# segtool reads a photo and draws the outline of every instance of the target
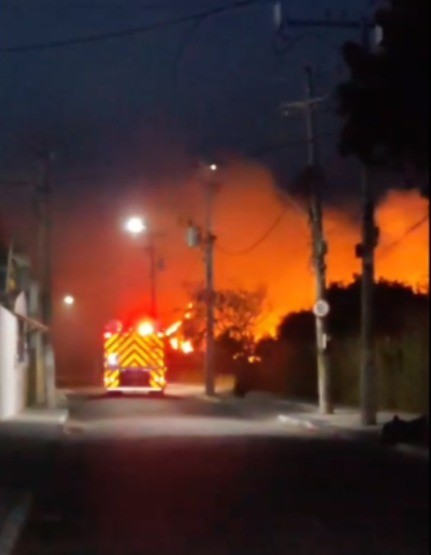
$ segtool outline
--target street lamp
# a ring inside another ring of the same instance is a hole
[[[125,226],[125,230],[132,235],[136,236],[141,234],[147,231],[147,227],[143,218],[136,216],[132,217],[131,217],[126,221]]]
[[[67,306],[73,306],[75,303],[75,298],[71,295],[65,295],[63,299],[63,303]]]
[[[146,233],[148,240],[148,246],[145,248],[149,256],[150,268],[150,285],[151,291],[150,295],[151,299],[151,315],[155,320],[157,317],[157,265],[155,241],[155,232],[150,228],[148,228],[143,218],[138,216],[129,217],[125,224],[125,230],[131,235],[136,237]]]

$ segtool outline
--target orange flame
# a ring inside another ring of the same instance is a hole
[[[189,341],[185,341],[181,343],[181,349],[184,354],[190,354],[194,352],[194,349],[192,343]]]
[[[180,343],[178,339],[176,338],[172,338],[170,341],[170,343],[171,347],[175,350],[179,350],[180,346]]]
[[[145,256],[137,256],[136,244],[124,237],[111,222],[119,218],[118,208],[127,215],[136,206],[145,205],[153,227],[162,230],[165,236],[156,245],[166,261],[166,269],[158,275],[158,305],[161,321],[169,324],[178,318],[177,307],[188,307],[181,314],[190,312],[190,288],[205,281],[205,274],[201,250],[188,248],[184,236],[184,229],[178,223],[180,217],[191,218],[200,226],[204,220],[204,189],[198,181],[173,183],[169,180],[157,184],[152,194],[145,194],[141,183],[130,184],[128,189],[137,191],[129,195],[122,190],[122,198],[110,203],[105,214],[95,217],[101,199],[96,193],[87,199],[88,213],[81,216],[81,227],[87,239],[84,245],[76,233],[76,214],[82,212],[82,204],[71,196],[59,217],[62,222],[59,245],[68,244],[70,249],[56,248],[56,281],[61,289],[70,289],[71,283],[81,301],[77,335],[70,333],[70,319],[59,312],[54,329],[64,365],[70,365],[71,376],[79,364],[71,362],[79,349],[76,345],[85,345],[93,349],[95,360],[100,348],[100,329],[113,314],[120,318],[134,310],[144,313],[149,301],[149,285],[143,278],[148,270],[148,261]],[[269,228],[283,207],[272,174],[259,164],[246,161],[233,161],[220,177],[222,185],[215,198],[214,230],[216,235],[215,277],[216,289],[241,287],[253,290],[263,285],[267,289],[268,308],[262,317],[256,331],[259,336],[274,333],[281,317],[292,311],[310,308],[315,298],[314,277],[310,262],[310,234],[306,215],[287,202],[284,218],[264,241],[249,249]],[[428,202],[415,192],[392,192],[383,199],[377,211],[377,218],[381,231],[380,245],[376,253],[376,276],[427,288],[429,281],[429,248],[428,225],[423,225],[412,232],[406,233],[428,210]],[[328,259],[328,281],[350,282],[353,275],[361,272],[360,262],[355,256],[355,245],[360,242],[360,206],[357,198],[355,210],[325,207],[325,230],[329,248]],[[101,235],[105,238],[111,249],[99,249]],[[99,268],[110,267],[101,281]],[[180,339],[171,339],[177,350],[181,348]]]

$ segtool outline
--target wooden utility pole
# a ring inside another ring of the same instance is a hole
[[[306,105],[307,139],[309,147],[308,162],[310,172],[310,202],[309,206],[313,248],[313,263],[316,281],[316,301],[326,301],[326,265],[327,243],[324,237],[321,189],[321,177],[319,173],[319,165],[317,147],[315,117],[313,99],[315,95],[313,77],[311,67],[306,67]],[[317,363],[318,369],[318,382],[319,404],[320,411],[324,414],[332,414],[333,408],[331,386],[331,373],[330,362],[327,349],[329,336],[328,331],[327,317],[316,316]]]
[[[51,166],[54,155],[50,152],[40,152],[39,156],[40,160],[40,173],[39,180],[36,186],[36,207],[38,226],[38,273],[40,289],[41,322],[50,329],[53,315],[52,296],[52,201]],[[52,336],[50,331],[42,335],[42,354],[44,370],[46,405],[52,409],[56,403],[56,387],[55,364]]]
[[[308,150],[307,179],[310,189],[308,212],[309,216],[312,241],[312,254],[313,266],[316,282],[316,303],[326,302],[326,264],[327,244],[324,238],[322,201],[321,194],[321,182],[316,135],[315,107],[326,99],[315,97],[313,75],[310,67],[306,67],[305,94],[305,100],[286,104],[284,108],[287,112],[301,110],[305,115]],[[327,349],[329,339],[327,327],[327,316],[316,315],[316,337],[318,380],[319,409],[324,414],[333,414],[333,405],[331,393],[331,373],[330,362]]]
[[[379,231],[375,222],[375,204],[374,191],[370,167],[364,160],[362,166],[362,182],[361,186],[362,200],[362,242],[357,249],[357,255],[362,259],[361,306],[361,335],[360,339],[361,347],[360,376],[360,416],[361,424],[365,426],[375,425],[377,421],[377,387],[375,353],[374,304],[375,276],[375,251],[378,243]],[[363,46],[366,51],[371,50],[370,27],[364,19],[362,25],[362,40]]]
[[[210,176],[205,184],[206,190],[206,213],[204,238],[206,277],[206,290],[205,294],[206,300],[206,347],[205,370],[205,391],[208,396],[213,396],[215,393],[215,326],[214,303],[215,294],[214,287],[214,255],[215,237],[213,227],[213,211],[214,197],[217,187],[214,176],[210,174]],[[216,165],[209,166],[210,172],[216,172],[218,168]]]
[[[206,331],[205,370],[205,393],[209,396],[214,396],[216,388],[215,385],[216,380],[215,371],[215,316],[214,312],[215,308],[214,303],[215,298],[214,281],[214,250],[216,239],[213,227],[213,217],[214,197],[218,190],[220,185],[216,176],[219,168],[215,163],[210,165],[204,165],[201,169],[203,173],[202,180],[205,191],[205,222],[203,227],[198,226],[190,220],[188,224],[187,243],[190,248],[194,248],[201,247],[204,253],[205,276]]]
[[[52,153],[40,153],[40,173],[38,182],[36,186],[36,205],[38,225],[38,268],[40,288],[42,318],[44,324],[49,326],[51,322],[52,316],[52,236],[51,230],[52,226],[51,204],[52,200],[51,175],[51,171]]]
[[[152,318],[156,320],[158,319],[157,289],[157,267],[156,248],[154,232],[149,231],[149,244],[147,250],[149,256],[150,274],[150,299],[151,305],[150,310]]]
[[[362,243],[357,246],[357,255],[362,261],[361,304],[361,354],[360,387],[361,425],[376,425],[377,414],[375,355],[374,324],[374,297],[375,275],[375,262],[374,257],[378,239],[378,229],[375,224],[374,214],[375,210],[375,204],[371,181],[368,167],[364,164],[362,170]]]
[[[378,231],[376,227],[374,214],[375,204],[369,166],[364,163],[362,171],[362,201],[363,209],[362,244],[357,247],[357,254],[362,260],[361,328],[361,353],[360,372],[361,422],[365,425],[373,425],[377,418],[376,379],[374,343],[374,330],[373,295],[375,278],[374,273],[374,257],[378,239]],[[283,18],[279,7],[276,11],[276,19],[279,37],[283,40],[288,41],[290,37],[286,34],[289,28],[310,28],[350,30],[360,31],[362,44],[365,50],[369,50],[377,45],[379,38],[380,30],[372,20],[365,18],[350,20],[329,18],[325,19],[299,19]],[[375,39],[373,45],[372,36],[375,32]]]

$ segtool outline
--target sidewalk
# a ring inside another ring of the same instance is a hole
[[[15,432],[22,430],[32,431],[36,430],[54,430],[64,424],[69,417],[69,408],[55,408],[51,409],[43,407],[27,407],[20,413],[5,419],[0,420],[0,438],[7,437],[11,437],[9,432],[12,430]]]
[[[304,427],[308,429],[323,430],[329,430],[334,432],[349,439],[355,436],[360,439],[366,440],[379,441],[381,430],[383,425],[392,420],[395,414],[394,412],[384,411],[379,412],[377,416],[377,425],[371,426],[363,426],[360,422],[359,410],[357,408],[341,407],[336,409],[334,415],[324,415],[320,413],[317,406],[310,403],[299,403],[279,401],[277,404],[278,416],[279,421],[283,423]],[[429,458],[429,447],[399,444],[395,449],[406,452]],[[412,420],[419,415],[408,413],[396,413],[402,420]]]
[[[26,521],[31,504],[31,497],[28,493],[9,489],[4,489],[0,487],[0,555],[12,555],[16,542]]]
[[[49,409],[41,407],[33,407],[26,409],[21,413],[13,418],[7,420],[6,422],[12,422],[36,424],[58,424],[60,425],[64,423],[68,416],[68,408],[59,408]]]

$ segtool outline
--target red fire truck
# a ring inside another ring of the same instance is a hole
[[[104,335],[104,384],[106,389],[111,392],[156,392],[163,393],[166,386],[166,360],[165,335],[157,330],[157,326],[151,319],[145,319],[131,326],[126,326],[119,321],[110,322],[105,328]]]

